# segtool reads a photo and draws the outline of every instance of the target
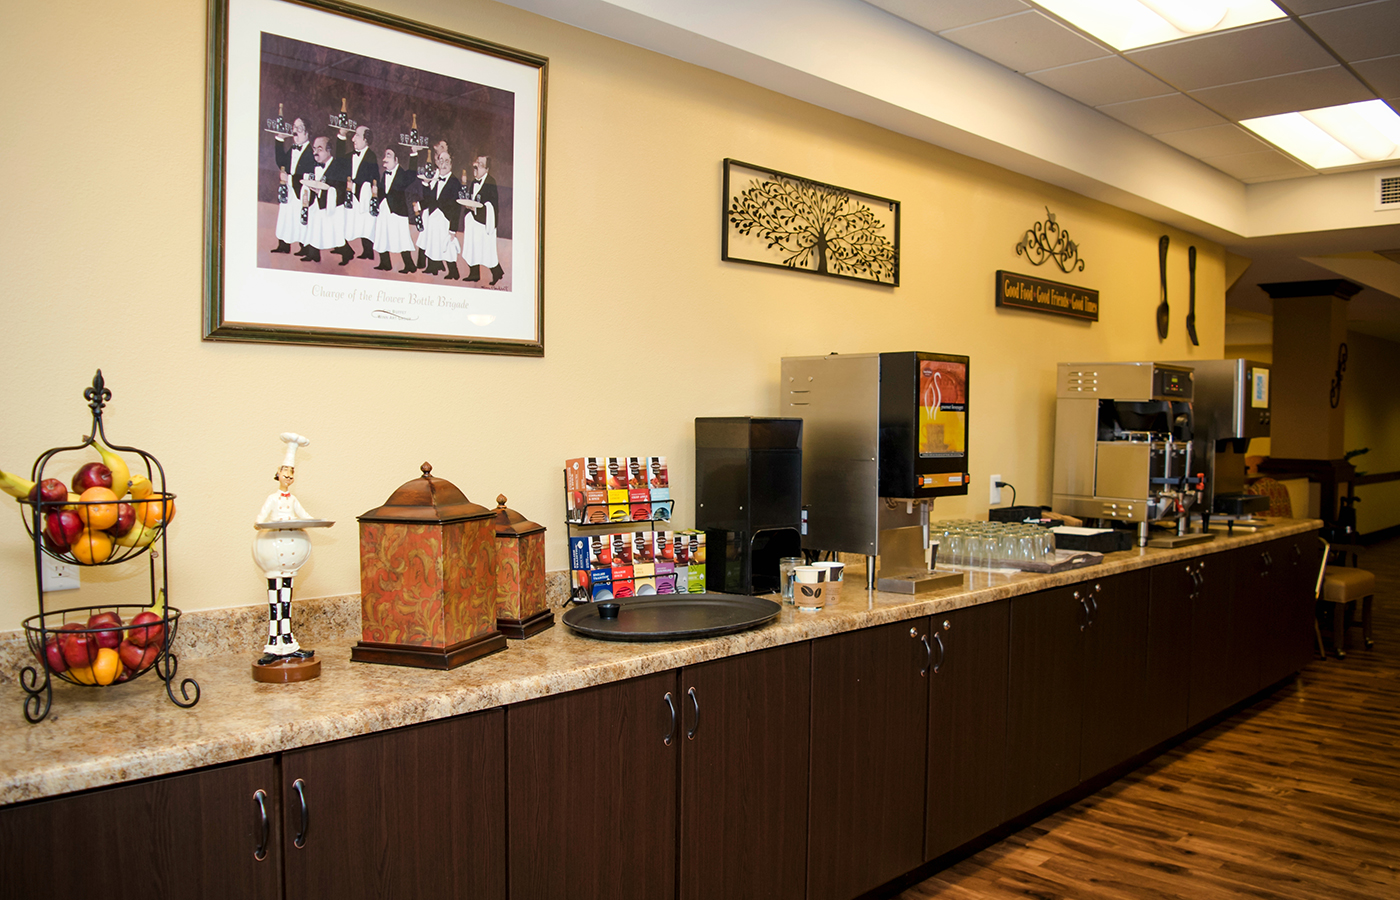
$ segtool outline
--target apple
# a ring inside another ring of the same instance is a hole
[[[60,630],[70,632],[59,637],[63,658],[70,668],[85,667],[90,666],[96,657],[98,648],[93,634],[79,633],[83,626],[77,623],[66,623]]]
[[[45,656],[48,667],[53,673],[61,673],[67,670],[68,666],[61,649],[57,635],[48,638],[45,647]]]
[[[91,635],[96,641],[99,649],[106,648],[116,649],[122,641],[122,629],[123,623],[119,615],[114,612],[100,612],[91,616],[86,624],[89,629],[110,629],[96,632]]]
[[[100,487],[112,489],[113,483],[111,470],[105,465],[101,463],[87,463],[81,467],[73,477],[72,482],[73,490],[80,494],[91,487]]]
[[[118,507],[118,516],[116,524],[106,530],[115,537],[121,537],[130,532],[136,521],[136,511],[131,503],[120,503]]]
[[[29,492],[28,499],[31,503],[37,503],[41,501],[49,503],[59,503],[66,502],[68,498],[68,488],[59,479],[47,478],[35,485]]]
[[[127,632],[127,640],[138,647],[159,646],[164,643],[165,629],[162,617],[150,611],[145,611],[136,615],[132,620]]]
[[[145,648],[135,645],[128,639],[120,644],[118,648],[118,654],[126,669],[132,672],[140,671]]]
[[[52,548],[61,553],[67,553],[72,543],[84,529],[83,523],[76,511],[69,509],[60,509],[48,512],[45,517],[44,533]]]

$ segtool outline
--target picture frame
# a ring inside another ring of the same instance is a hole
[[[897,287],[899,283],[900,205],[898,201],[727,158],[724,162],[721,243],[721,259]]]
[[[537,356],[544,356],[543,252],[544,154],[548,58],[335,0],[209,0],[203,339]]]

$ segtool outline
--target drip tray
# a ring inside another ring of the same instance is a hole
[[[782,608],[778,603],[763,598],[721,593],[648,596],[607,601],[617,607],[616,618],[605,618],[599,613],[603,603],[587,603],[576,606],[563,614],[562,621],[577,633],[595,639],[619,641],[668,641],[710,637],[740,632],[763,625],[777,617]]]

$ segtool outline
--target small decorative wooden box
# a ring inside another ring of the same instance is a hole
[[[472,502],[452,483],[431,475],[431,465],[422,464],[422,477],[409,481],[396,490],[383,505],[360,516],[362,639],[352,650],[352,661],[447,669],[506,648],[505,638],[497,628],[497,543],[494,512]]]
[[[498,630],[508,638],[524,639],[554,625],[554,614],[546,605],[544,526],[527,520],[521,514],[506,507],[507,497],[498,494],[495,515],[495,529],[497,548]]]

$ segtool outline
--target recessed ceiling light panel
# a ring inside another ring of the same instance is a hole
[[[1036,4],[1114,48],[1121,51],[1178,40],[1206,33],[1231,29],[1284,17],[1285,13],[1269,0],[1124,0],[1033,0]]]
[[[1400,159],[1400,118],[1383,100],[1372,100],[1351,104],[1242,120],[1240,124],[1314,169],[1330,169],[1388,160]]]

